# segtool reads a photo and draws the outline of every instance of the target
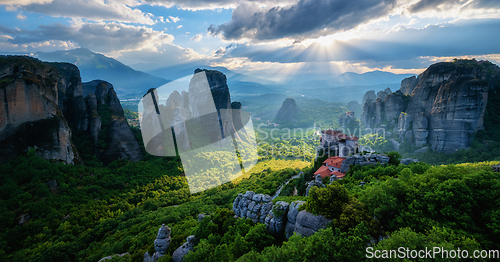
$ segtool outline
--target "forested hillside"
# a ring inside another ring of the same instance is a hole
[[[290,184],[299,186],[311,178],[313,170],[308,162],[270,159],[260,162],[244,179],[225,184],[198,194],[190,195],[179,158],[151,158],[146,161],[132,162],[116,161],[105,167],[90,167],[52,163],[37,157],[31,150],[27,156],[20,157],[0,166],[2,185],[0,189],[1,224],[0,261],[96,261],[108,255],[128,253],[122,257],[114,257],[112,261],[142,261],[145,251],[152,253],[157,230],[162,223],[172,228],[172,241],[165,256],[159,261],[169,261],[174,250],[184,243],[188,235],[195,235],[197,243],[194,251],[185,256],[184,261],[339,261],[366,260],[365,248],[384,249],[402,246],[417,249],[442,245],[446,249],[466,249],[470,251],[478,249],[499,249],[500,237],[500,204],[499,175],[491,167],[495,162],[441,166],[431,166],[423,163],[353,168],[344,179],[320,189],[312,190],[309,197],[291,196],[291,190],[282,190],[281,196],[274,200],[293,201],[299,199],[308,201],[304,208],[310,212],[327,216],[334,221],[325,229],[310,237],[294,236],[287,240],[284,236],[276,237],[267,232],[265,225],[242,219],[235,219],[231,204],[237,194],[250,190],[259,193],[273,195],[279,185],[302,169],[306,174]],[[198,222],[199,213],[210,215]]]

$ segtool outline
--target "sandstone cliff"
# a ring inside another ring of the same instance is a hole
[[[458,60],[454,62],[443,62],[432,65],[415,79],[403,79],[401,89],[394,93],[389,94],[384,100],[380,96],[374,101],[365,103],[361,119],[365,127],[372,128],[385,127],[388,131],[398,134],[399,141],[407,141],[418,147],[428,144],[432,150],[439,152],[453,152],[461,148],[468,148],[473,140],[474,133],[483,128],[483,118],[487,105],[488,93],[500,91],[500,68],[487,61],[465,60]]]
[[[83,97],[82,85],[79,71],[76,66],[66,63],[45,63],[33,58],[11,56],[9,57],[0,57],[0,100],[2,104],[0,112],[0,160],[5,160],[23,153],[31,147],[37,147],[36,154],[43,158],[60,160],[68,163],[81,162],[73,142],[74,131],[88,134],[93,145],[97,145],[102,127],[104,121],[98,112],[101,106],[109,112],[109,117],[105,119],[106,127],[105,134],[107,146],[100,151],[96,151],[103,162],[107,163],[118,158],[127,158],[133,160],[138,160],[142,158],[139,146],[125,119],[120,103],[110,83],[99,84],[94,90],[99,92],[97,97],[93,94]]]
[[[296,121],[295,116],[296,118],[296,115],[300,110],[295,101],[293,98],[287,98],[283,103],[277,114],[275,118],[275,122],[280,123],[292,123]]]
[[[244,128],[249,118],[243,119],[241,111],[241,103],[231,101],[227,80],[224,74],[216,70],[196,69],[189,83],[188,89],[181,92],[176,91],[170,92],[165,104],[159,103],[158,94],[165,90],[150,89],[143,99],[143,105],[144,115],[141,121],[141,131],[146,142],[146,149],[150,154],[159,155],[176,155],[170,128],[173,128],[177,149],[183,152],[222,142],[223,138],[233,137],[239,141],[246,140],[247,133]],[[165,135],[172,138],[165,140]],[[156,114],[160,112],[160,119]],[[225,143],[231,140],[225,139]]]
[[[71,131],[58,104],[58,84],[61,80],[58,71],[55,67],[27,57],[0,57],[0,162],[23,153],[30,148],[37,148],[37,155],[45,158],[59,160],[69,164],[74,162],[75,154],[71,140]]]

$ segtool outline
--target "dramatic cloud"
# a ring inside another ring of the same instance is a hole
[[[271,40],[283,38],[310,38],[327,35],[337,32],[354,28],[373,19],[379,18],[389,14],[395,7],[396,0],[353,0],[349,1],[333,0],[301,0],[292,6],[284,7],[276,7],[263,11],[257,4],[243,4],[237,7],[233,12],[231,21],[218,26],[213,25],[208,28],[209,33],[216,35],[221,34],[225,39],[234,40],[245,38],[262,41],[263,40]]]
[[[0,3],[0,5],[24,5],[37,4],[41,4],[48,3],[52,2],[52,0],[2,0]]]
[[[174,36],[161,32],[155,31],[150,28],[138,26],[133,26],[116,23],[104,24],[106,23],[86,24],[79,24],[68,26],[59,24],[45,25],[40,25],[36,30],[15,30],[0,26],[0,32],[11,37],[7,42],[11,44],[24,45],[32,45],[54,40],[61,41],[67,41],[75,43],[82,47],[88,48],[95,51],[102,52],[107,52],[125,50],[153,49],[163,44],[173,42]]]
[[[454,7],[459,7],[462,9],[470,9],[493,8],[500,8],[500,1],[496,0],[471,0],[473,1],[467,0],[421,0],[409,6],[408,10],[412,13],[427,11],[444,11],[449,10]]]
[[[225,57],[248,57],[253,61],[286,63],[309,62],[349,61],[355,63],[373,61],[377,61],[377,65],[394,65],[403,66],[399,61],[417,59],[422,57],[445,56],[500,54],[500,46],[496,43],[500,42],[500,36],[491,32],[500,32],[500,20],[490,19],[486,20],[461,20],[454,23],[449,23],[428,26],[422,29],[404,28],[396,31],[382,32],[377,38],[353,39],[346,41],[335,41],[328,46],[318,43],[314,43],[308,46],[300,45],[293,45],[279,48],[270,44],[264,45],[239,45],[230,52],[225,52]]]
[[[139,9],[130,7],[140,3],[134,0],[124,1],[110,0],[106,1],[102,0],[72,1],[63,0],[54,0],[50,1],[23,1],[17,1],[20,3],[8,3],[23,11],[43,14],[58,17],[79,18],[97,21],[109,21],[144,24],[154,24],[153,15],[144,13]],[[0,4],[5,4],[3,1]]]
[[[297,2],[297,0],[233,0],[142,0],[146,3],[153,5],[158,5],[163,6],[169,8],[175,6],[177,6],[182,9],[195,10],[209,9],[234,8],[243,3],[253,3],[257,4],[262,7],[266,7],[281,6],[292,4]]]

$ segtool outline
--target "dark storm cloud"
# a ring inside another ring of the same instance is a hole
[[[336,32],[351,29],[370,20],[384,16],[390,13],[395,6],[396,0],[353,0],[349,1],[337,0],[301,0],[292,6],[284,7],[275,7],[264,11],[256,5],[246,4],[239,5],[233,12],[231,21],[217,26],[212,24],[208,29],[209,33],[216,35],[221,34],[225,39],[234,40],[245,38],[249,38],[257,41],[278,39],[283,38],[308,38],[326,35]]]
[[[413,4],[408,9],[411,13],[415,13],[425,11],[444,9],[444,10],[448,7],[467,4],[468,0],[421,0]],[[500,1],[496,0],[474,0],[461,8],[464,9],[470,9],[491,8],[500,8]],[[442,5],[445,8],[437,8]]]
[[[434,25],[421,29],[408,28],[386,34],[382,34],[376,39],[353,39],[346,41],[336,41],[327,47],[317,42],[307,47],[299,45],[278,48],[271,45],[239,45],[226,55],[232,57],[247,57],[254,61],[287,63],[300,62],[348,61],[354,63],[376,61],[378,65],[391,65],[398,63],[399,68],[407,60],[417,59],[428,56],[454,56],[500,54],[500,45],[496,44],[500,41],[500,36],[493,32],[500,32],[500,20],[496,19],[486,20],[464,20],[451,24]]]

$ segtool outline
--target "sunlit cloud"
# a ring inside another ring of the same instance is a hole
[[[170,20],[175,23],[181,20],[179,19],[181,18],[171,16],[169,16]]]
[[[14,7],[14,10],[22,10],[26,12],[43,14],[58,17],[87,19],[93,21],[110,21],[130,23],[135,23],[151,25],[155,23],[154,15],[144,12],[137,8],[132,8],[139,5],[139,1],[130,0],[126,1],[110,0],[106,1],[100,0],[74,1],[59,0],[43,1],[16,1],[16,2],[8,0],[8,2],[0,1],[0,5],[7,5]]]
[[[200,40],[204,37],[203,36],[202,34],[196,34],[195,36],[190,39],[196,42],[202,41]]]

